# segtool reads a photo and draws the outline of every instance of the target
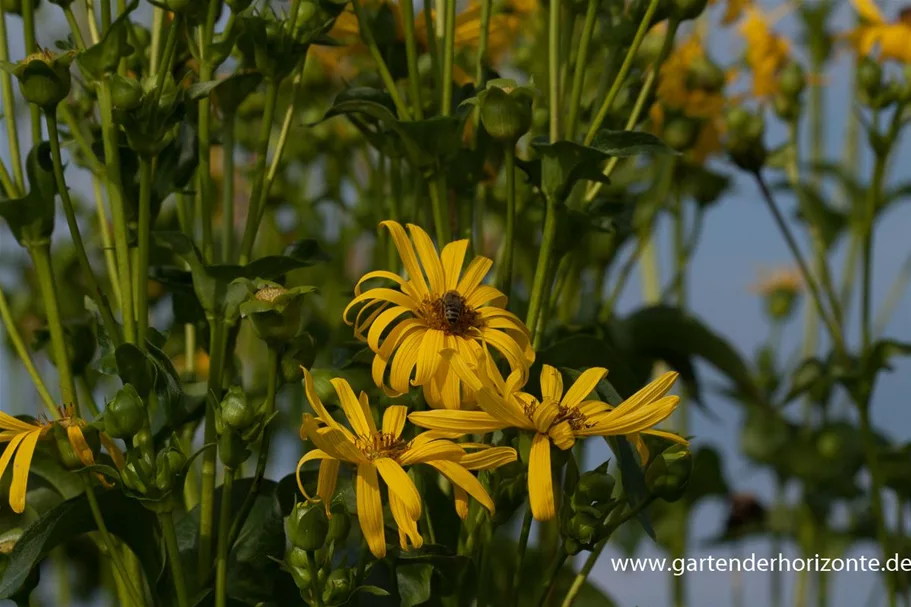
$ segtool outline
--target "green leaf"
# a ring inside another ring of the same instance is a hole
[[[109,27],[100,41],[79,54],[77,60],[81,68],[95,80],[101,80],[106,73],[110,73],[117,70],[120,60],[132,54],[135,50],[128,42],[128,35],[131,26],[129,20],[129,14],[139,6],[139,0],[133,0]]]
[[[710,447],[700,447],[694,454],[693,470],[686,489],[685,498],[691,506],[708,497],[720,497],[727,496],[730,491],[728,484],[724,476],[720,458],[717,451]]]
[[[26,529],[9,555],[9,563],[0,583],[0,599],[10,599],[27,580],[30,573],[53,548],[73,538],[97,529],[87,499],[84,494],[68,500],[44,514],[40,519]],[[106,491],[95,489],[101,513],[110,533],[120,538],[137,556],[148,578],[156,579],[162,567],[159,545],[155,535],[157,523],[154,515],[134,500],[128,498],[118,490]]]
[[[155,385],[155,371],[145,353],[133,344],[126,343],[116,347],[115,356],[118,374],[124,384],[131,384],[143,398],[147,397]]]
[[[195,83],[188,87],[186,94],[187,98],[192,101],[197,101],[209,96],[212,92],[223,81],[215,80]]]
[[[651,155],[658,154],[681,155],[671,148],[662,140],[653,134],[641,131],[616,131],[607,129],[598,131],[590,146],[612,157],[627,157],[639,155]]]
[[[40,142],[31,149],[26,160],[26,172],[29,184],[29,191],[25,196],[17,199],[0,200],[0,214],[7,222],[16,240],[23,246],[46,243],[50,239],[54,226],[55,198],[57,191],[49,142]]]
[[[625,495],[631,505],[637,505],[646,500],[648,493],[644,475],[637,458],[628,440],[622,436],[609,436],[604,438],[614,454],[619,467],[621,484]],[[637,519],[645,531],[653,540],[657,541],[655,533],[645,509],[637,515]]]
[[[257,88],[262,81],[262,75],[257,72],[233,73],[226,78],[218,81],[213,89],[212,94],[220,108],[228,115],[234,114],[243,101]]]
[[[545,196],[563,202],[577,182],[584,179],[604,183],[610,183],[609,179],[602,173],[602,165],[610,156],[602,151],[566,140],[549,143],[539,138],[531,144],[540,156],[540,188]]]
[[[413,607],[429,600],[431,596],[431,580],[433,573],[433,566],[427,563],[399,565],[396,569],[396,576],[400,598],[401,598],[400,607]]]

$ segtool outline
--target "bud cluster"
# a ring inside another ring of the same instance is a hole
[[[215,411],[215,422],[218,439],[218,453],[222,462],[226,467],[234,469],[241,465],[250,457],[251,453],[249,446],[256,441],[268,421],[265,417],[263,407],[256,407],[250,403],[242,387],[231,386]]]
[[[351,528],[351,517],[342,501],[334,500],[327,512],[326,505],[317,500],[296,503],[287,520],[287,534],[292,547],[286,559],[286,565],[304,600],[312,604],[339,605],[347,601],[354,587],[355,570],[343,565],[335,568],[333,564],[334,547],[345,543]],[[324,549],[321,559],[317,559],[316,552]]]
[[[693,465],[691,452],[683,445],[675,445],[664,451],[650,463],[645,473],[646,486],[651,494],[668,502],[673,502],[678,500],[683,496],[691,474]]]
[[[761,115],[740,107],[729,109],[725,116],[727,131],[726,149],[732,160],[739,166],[745,170],[753,172],[758,171],[764,164],[767,156],[767,152],[764,142],[764,121]]]
[[[613,496],[616,481],[607,472],[607,462],[591,471],[583,473],[578,481],[563,515],[562,530],[567,551],[571,554],[577,554],[582,550],[590,550],[608,534],[606,518],[619,502]]]

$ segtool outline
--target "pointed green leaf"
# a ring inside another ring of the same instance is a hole
[[[662,140],[653,134],[641,131],[616,131],[603,129],[598,131],[590,146],[612,157],[627,157],[639,155],[653,155],[657,154],[668,155],[680,155]]]

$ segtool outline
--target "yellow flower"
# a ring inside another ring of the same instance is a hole
[[[789,45],[787,40],[773,32],[762,13],[754,8],[750,8],[747,13],[747,18],[742,24],[740,29],[746,40],[746,61],[753,74],[753,93],[758,98],[766,98],[777,92],[779,71],[789,62]]]
[[[356,495],[358,519],[371,552],[379,559],[385,556],[386,548],[379,477],[387,484],[390,509],[398,529],[402,548],[407,550],[409,542],[418,549],[424,542],[416,526],[421,514],[421,498],[414,483],[403,467],[423,463],[432,466],[445,476],[456,488],[457,510],[460,498],[467,502],[468,494],[494,513],[494,503],[478,480],[459,461],[465,459],[468,465],[484,468],[494,467],[516,460],[515,451],[509,448],[494,448],[467,456],[462,447],[444,438],[445,434],[426,431],[408,442],[402,438],[407,412],[406,406],[391,406],[384,411],[381,428],[377,428],[365,392],[356,398],[349,384],[340,378],[331,380],[351,429],[345,427],[332,418],[317,395],[312,377],[308,371],[304,370],[305,391],[316,416],[304,415],[300,436],[309,438],[318,448],[308,452],[298,463],[297,471],[308,461],[321,460],[316,494],[328,507],[335,489],[340,462],[356,465]],[[298,483],[302,494],[306,495],[298,473]]]
[[[859,54],[863,56],[872,55],[878,48],[878,59],[883,60],[894,60],[904,63],[911,63],[911,45],[908,40],[911,35],[911,13],[907,9],[902,11],[897,21],[891,22],[886,22],[881,12],[872,0],[851,0],[863,22],[847,36]]]
[[[759,280],[752,286],[752,290],[757,293],[764,296],[768,296],[779,293],[787,293],[795,296],[802,290],[803,284],[802,276],[798,270],[794,268],[779,268],[771,271],[765,270],[760,270],[759,275]]]
[[[9,504],[14,512],[20,513],[24,512],[27,488],[28,474],[38,440],[42,438],[51,430],[52,424],[48,422],[29,423],[15,418],[0,411],[0,442],[8,442],[0,458],[0,477],[1,479],[14,455],[13,476],[9,494]]]
[[[511,370],[525,370],[535,360],[527,328],[515,315],[504,309],[507,297],[494,287],[481,284],[493,264],[490,259],[478,256],[462,272],[468,240],[459,240],[446,245],[439,256],[429,236],[420,227],[409,224],[410,240],[401,225],[393,221],[385,221],[379,224],[389,230],[408,276],[407,280],[390,271],[373,271],[363,276],[355,288],[355,297],[344,311],[345,322],[353,324],[356,337],[364,339],[375,354],[372,366],[373,381],[392,397],[407,393],[411,385],[422,386],[426,403],[435,408],[457,409],[474,402],[474,397],[440,353],[445,349],[454,350],[458,356],[476,361],[483,343],[499,351],[505,358]],[[398,285],[398,289],[380,287],[361,292],[361,284],[375,277],[390,280]],[[353,323],[348,319],[351,309],[362,304]]]
[[[530,455],[528,478],[529,502],[533,516],[538,520],[551,520],[556,514],[552,483],[551,458],[551,443],[562,450],[571,449],[576,439],[591,436],[629,435],[639,433],[653,434],[684,444],[685,440],[674,434],[650,429],[671,415],[680,400],[677,396],[665,396],[677,378],[677,373],[669,372],[662,375],[615,408],[599,400],[585,399],[608,372],[603,368],[591,368],[582,373],[570,388],[564,392],[562,376],[556,368],[544,364],[541,375],[541,400],[522,391],[504,395],[497,386],[497,381],[486,374],[487,365],[481,360],[473,369],[459,358],[452,357],[453,365],[462,378],[476,391],[481,411],[433,411],[412,413],[408,418],[416,425],[433,430],[464,433],[484,433],[511,427],[534,432]]]

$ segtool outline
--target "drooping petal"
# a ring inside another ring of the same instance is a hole
[[[10,415],[0,411],[0,429],[12,431],[16,433],[30,432],[36,429],[36,425],[18,419]]]
[[[432,440],[418,444],[412,443],[412,447],[399,457],[399,461],[401,465],[408,466],[421,463],[425,463],[430,460],[445,460],[458,461],[466,454],[461,446],[449,440]]]
[[[403,501],[394,493],[390,491],[389,498],[390,509],[399,531],[400,545],[403,550],[408,550],[408,539],[414,548],[420,548],[423,544],[423,539],[418,530],[416,519],[411,518]]]
[[[464,260],[468,247],[468,240],[464,239],[449,243],[443,249],[440,256],[444,275],[444,290],[448,291],[457,289],[458,284]]]
[[[302,425],[307,436],[318,448],[333,457],[351,463],[357,463],[363,460],[363,455],[354,444],[349,436],[337,428],[327,427],[319,427],[312,416],[305,414]]]
[[[389,378],[389,386],[398,393],[403,394],[408,392],[410,388],[410,378],[416,364],[425,331],[421,330],[409,334],[407,337],[403,338],[401,345],[393,358]]]
[[[450,364],[451,368],[458,376],[473,392],[482,389],[482,383],[475,369],[471,365],[478,359],[466,360],[467,357],[460,352],[452,350],[445,350],[441,352],[442,358],[446,359]]]
[[[445,460],[433,460],[425,462],[438,470],[456,486],[458,486],[488,509],[491,514],[495,514],[495,505],[485,489],[474,475],[457,463]]]
[[[427,275],[431,292],[435,294],[442,295],[445,290],[445,278],[442,263],[435,247],[429,235],[421,228],[413,224],[408,224],[408,228],[421,264]]]
[[[100,431],[99,435],[100,441],[109,454],[118,470],[123,470],[126,464],[124,456],[118,445],[106,434]]]
[[[688,440],[675,433],[666,431],[652,429],[641,432],[642,433],[668,440],[675,443],[686,446],[690,444]]]
[[[368,422],[367,418],[361,405],[347,381],[341,378],[334,378],[329,381],[333,386],[338,396],[340,405],[350,423],[352,428],[357,435],[364,436],[370,436],[375,433],[375,426],[372,419]]]
[[[548,434],[553,444],[558,448],[564,451],[572,448],[575,443],[575,434],[567,421],[562,421],[549,429]]]
[[[537,405],[534,409],[532,420],[537,432],[546,434],[560,411],[558,406],[554,401],[545,400]]]
[[[433,329],[429,329],[424,334],[418,353],[415,378],[412,383],[416,386],[420,386],[430,381],[440,362],[440,353],[443,349],[444,339],[444,332]]]
[[[321,460],[320,473],[320,481],[323,473],[322,462],[325,461],[336,460],[329,454],[319,449],[312,449],[306,453],[300,458],[296,467],[296,471],[295,476],[300,493],[309,501],[313,501],[302,484],[300,473],[303,466],[310,461]],[[318,482],[318,490],[317,494],[319,495],[319,479]],[[333,485],[334,488],[334,480]]]
[[[315,383],[309,370],[301,366],[304,378],[305,393],[310,404],[318,419],[330,427],[337,427],[339,424],[328,412],[321,400],[316,390]]]
[[[407,308],[400,306],[395,306],[385,310],[371,323],[367,338],[367,344],[373,352],[378,352],[380,348],[380,339],[385,330],[399,317],[404,314],[410,312]]]
[[[16,453],[13,465],[13,476],[9,492],[10,504],[13,511],[21,514],[25,508],[29,468],[38,441],[42,434],[39,428],[25,434]]]
[[[459,409],[461,404],[460,393],[460,381],[457,373],[451,368],[451,364],[446,357],[439,357],[437,368],[431,380],[423,385],[425,398],[428,404],[434,408]],[[457,350],[462,339],[455,336],[444,335],[443,351],[450,350]]]
[[[563,393],[563,381],[561,372],[557,369],[549,365],[545,364],[542,369],[540,378],[541,392],[542,398],[557,403],[561,401]]]
[[[87,443],[81,430],[77,425],[73,424],[66,427],[68,440],[73,449],[80,461],[85,466],[90,466],[94,464],[94,456],[91,448]]]
[[[480,256],[476,256],[470,263],[457,285],[456,290],[462,294],[467,300],[481,284],[493,264],[492,260],[486,257]]]
[[[388,229],[410,280],[414,284],[415,288],[419,295],[426,296],[429,292],[425,279],[413,247],[402,226],[396,222],[392,221],[383,221],[379,225]]]
[[[482,337],[487,344],[494,347],[504,355],[511,369],[519,368],[523,366],[529,366],[530,362],[526,355],[526,353],[516,340],[504,332],[497,330],[486,328],[481,330]]]
[[[485,305],[497,307],[505,307],[507,299],[503,293],[494,287],[487,285],[480,285],[470,293],[472,295],[465,296],[467,305],[475,309]]]
[[[528,480],[529,501],[533,516],[536,520],[545,521],[553,519],[556,514],[553,490],[552,472],[551,467],[550,441],[547,435],[536,433],[532,442],[529,465]]]
[[[407,338],[417,333],[423,332],[425,328],[418,320],[408,319],[396,325],[385,339],[374,357],[372,364],[372,378],[376,385],[385,389],[385,373],[389,360],[392,356],[395,350],[399,345],[404,343]]]
[[[608,373],[607,369],[596,367],[585,370],[567,391],[561,403],[564,408],[575,408],[594,390],[597,385]]]
[[[382,457],[374,460],[374,464],[389,488],[390,493],[395,493],[402,501],[409,515],[416,520],[421,516],[421,498],[412,480],[400,465],[392,459]]]
[[[386,545],[383,521],[383,513],[380,490],[376,467],[371,463],[363,463],[358,465],[356,477],[356,496],[358,519],[361,530],[371,552],[378,559],[384,558],[386,553]]]
[[[416,412],[409,414],[409,420],[415,425],[432,430],[437,430],[467,434],[479,433],[480,434],[492,432],[509,427],[510,423],[494,417],[485,411],[444,410]]]
[[[391,435],[397,439],[400,437],[407,417],[408,407],[400,405],[395,405],[387,408],[384,412],[382,423],[382,432]]]
[[[350,310],[359,304],[367,301],[382,302],[387,302],[395,305],[400,306],[412,311],[417,311],[418,302],[404,293],[393,289],[378,287],[367,291],[354,297],[346,307],[343,313],[343,318],[347,318]],[[365,325],[369,323],[359,323],[355,320],[354,325]]]
[[[28,433],[25,431],[14,436],[6,446],[0,458],[0,480],[2,480],[3,475],[5,472],[15,453]],[[9,503],[12,505],[12,498]]]
[[[473,453],[468,453],[459,460],[460,465],[467,469],[472,471],[493,469],[510,463],[516,461],[517,455],[515,449],[508,447],[489,447]]]
[[[635,409],[622,411],[618,408],[593,417],[588,420],[589,427],[584,428],[575,433],[579,436],[599,435],[604,436],[621,434],[625,435],[645,431],[662,422],[672,414],[679,402],[679,396],[666,396],[646,406],[639,407]]]
[[[355,296],[359,295],[363,292],[361,288],[364,282],[375,279],[380,278],[395,282],[402,289],[407,283],[407,281],[397,274],[393,272],[382,270],[377,271],[372,271],[367,273],[359,279],[355,286],[354,291]]]
[[[333,458],[326,458],[321,461],[319,470],[317,486],[317,494],[322,501],[326,505],[327,515],[329,515],[329,508],[335,491],[340,463],[339,461]]]
[[[469,512],[468,495],[465,490],[458,486],[453,486],[453,492],[455,509],[459,517],[463,520],[467,519]]]

